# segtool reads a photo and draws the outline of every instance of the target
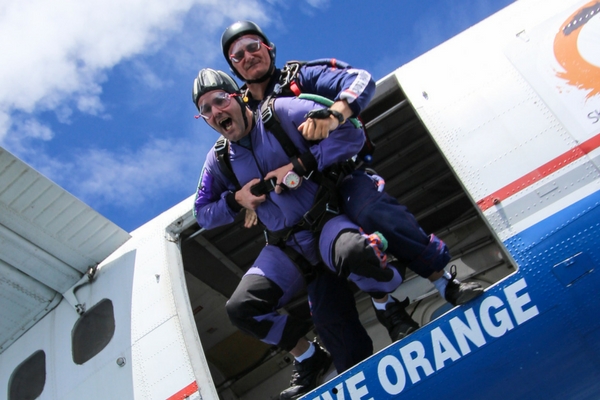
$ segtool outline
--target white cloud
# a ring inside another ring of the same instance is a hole
[[[7,133],[11,125],[11,120],[10,115],[6,112],[5,112],[0,109],[0,143],[2,143],[5,141]]]
[[[16,112],[32,113],[50,110],[55,111],[59,121],[68,123],[72,115],[71,107],[80,112],[100,116],[105,110],[100,98],[107,71],[126,60],[132,60],[136,56],[163,51],[167,42],[171,48],[167,51],[174,65],[199,65],[221,54],[215,38],[228,23],[241,19],[251,19],[268,27],[270,21],[266,14],[269,8],[264,0],[250,0],[242,2],[234,0],[180,0],[175,2],[159,0],[4,0],[0,6],[0,49],[2,56],[0,67],[0,143],[12,126],[11,116]],[[151,89],[160,89],[162,85],[161,77],[138,61],[137,66],[143,73],[140,80]],[[312,7],[321,7],[328,4],[330,0],[306,0]]]
[[[133,64],[134,69],[134,73],[139,81],[146,87],[152,90],[158,90],[164,87],[165,83],[163,79],[146,63],[139,61],[135,61]]]
[[[193,33],[219,29],[226,19],[251,16],[265,20],[254,0],[239,6],[232,1],[208,0],[182,0],[175,2],[159,0],[51,0],[9,0],[2,7],[0,14],[0,48],[2,55],[0,66],[0,114],[4,123],[0,125],[0,139],[4,136],[11,123],[6,120],[15,110],[30,113],[36,110],[57,110],[66,104],[71,104],[82,112],[96,115],[104,111],[100,100],[101,86],[105,79],[104,72],[125,60],[144,53],[156,51],[175,33],[182,29],[182,21],[189,12],[197,24],[192,26]],[[150,79],[149,84],[157,84]]]
[[[134,150],[126,149],[120,150],[92,149],[80,151],[69,163],[51,159],[44,160],[45,167],[40,171],[60,184],[63,184],[75,195],[95,208],[109,204],[113,207],[126,208],[137,206],[149,201],[167,191],[182,191],[187,194],[193,191],[193,176],[198,175],[202,166],[197,164],[204,158],[206,146],[189,137],[177,140],[151,139],[140,148]]]
[[[58,121],[63,124],[69,124],[71,121],[71,117],[73,113],[73,112],[72,108],[67,106],[68,105],[61,105],[63,106],[58,106],[54,111],[56,115]]]
[[[190,193],[190,180],[179,177],[198,176],[207,144],[190,137],[151,139],[144,137],[127,149],[91,147],[78,147],[57,157],[47,144],[56,136],[50,125],[47,111],[53,112],[59,124],[70,124],[80,113],[108,119],[110,107],[102,102],[103,86],[111,77],[114,66],[127,66],[118,72],[139,83],[138,89],[157,92],[174,83],[170,78],[170,71],[214,64],[221,56],[219,39],[223,28],[235,20],[250,19],[268,28],[270,20],[267,14],[271,8],[262,0],[181,0],[177,1],[149,0],[4,0],[0,5],[0,50],[2,57],[0,64],[0,144],[5,145],[13,152],[29,160],[37,169],[93,206],[100,207],[105,204],[126,208],[137,207],[142,201],[155,199],[166,190],[181,190]],[[327,0],[306,0],[311,4],[325,4]]]
[[[268,21],[258,0],[247,1],[241,4],[234,0],[182,0],[175,2],[159,0],[5,0],[0,6],[0,49],[2,56],[0,67],[0,142],[18,155],[30,160],[38,170],[71,189],[77,195],[94,203],[112,201],[127,207],[136,195],[143,197],[177,183],[176,177],[186,168],[186,158],[199,155],[186,153],[195,146],[192,140],[155,140],[142,138],[138,148],[128,150],[91,148],[84,150],[74,149],[73,153],[57,158],[42,144],[54,138],[54,133],[42,115],[43,111],[53,111],[59,123],[69,124],[77,112],[107,118],[106,109],[101,100],[102,86],[109,78],[108,72],[117,65],[130,60],[129,78],[137,79],[142,90],[157,91],[172,83],[160,76],[159,64],[148,65],[143,57],[159,54],[158,58],[165,60],[166,69],[183,65],[199,66],[220,54],[217,36],[226,24],[238,19],[250,18],[262,23]]]
[[[315,8],[320,9],[326,8],[329,6],[330,2],[330,0],[306,0],[309,5]]]
[[[54,136],[54,134],[50,128],[44,125],[33,119],[27,119],[27,120],[17,123],[17,128],[19,132],[23,137],[35,139],[39,139],[45,141],[51,140]]]

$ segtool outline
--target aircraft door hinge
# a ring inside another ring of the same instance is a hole
[[[94,279],[97,271],[98,265],[90,267],[79,281],[73,286],[64,293],[62,295],[65,300],[74,308],[79,315],[83,315],[86,310],[85,303],[82,304],[76,297],[75,292],[84,286],[91,283]]]

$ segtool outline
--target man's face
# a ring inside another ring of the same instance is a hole
[[[201,96],[198,101],[198,107],[202,116],[212,128],[231,141],[238,141],[246,135],[243,114],[244,111],[238,102],[232,99],[229,94],[221,90],[216,90],[207,93]]]
[[[244,35],[233,42],[229,49],[229,57],[236,71],[246,80],[251,80],[260,78],[268,72],[271,64],[269,50],[260,37],[256,35]],[[254,52],[248,51],[254,48],[257,41],[260,43],[260,49]],[[232,55],[238,55],[234,61]],[[243,57],[239,57],[242,53],[243,49]]]

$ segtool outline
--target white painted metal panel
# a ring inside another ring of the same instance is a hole
[[[0,356],[0,387],[7,388],[10,377],[16,367],[28,356],[38,350],[43,350],[46,356],[46,382],[40,400],[101,399],[133,399],[133,380],[132,376],[133,362],[131,354],[131,310],[130,303],[136,251],[129,251],[121,254],[110,262],[102,264],[93,283],[83,287],[77,293],[78,297],[89,309],[104,299],[110,299],[114,309],[115,330],[114,335],[106,347],[89,360],[80,365],[73,362],[72,341],[72,330],[80,317],[71,306],[65,302],[61,303],[24,334]],[[122,356],[126,363],[121,367],[116,361]]]
[[[87,269],[98,264],[128,239],[130,235],[4,149],[0,148],[0,294],[0,353],[56,305],[61,298],[60,294],[64,293],[76,283]]]
[[[568,148],[576,146],[581,137],[576,140],[541,96],[521,67],[514,67],[515,54],[527,51],[522,45],[529,40],[528,33],[561,13],[567,13],[580,1],[568,0],[550,0],[535,2],[516,2],[475,26],[397,70],[395,74],[403,89],[475,201],[477,201],[521,177],[524,171],[534,170],[546,161],[558,156]]]
[[[586,4],[581,0],[535,0],[516,2],[447,42],[397,70],[394,75],[463,184],[503,241],[590,194],[600,190],[600,158],[598,154],[600,110],[600,96],[594,95],[597,91],[574,79],[569,80],[564,76],[597,77],[600,67],[594,67],[594,71],[564,70],[575,67],[560,62],[562,52],[600,59],[599,46],[586,47],[576,40],[578,35],[588,42],[600,39],[600,21],[596,16],[567,41],[563,29]]]
[[[0,153],[0,223],[32,243],[66,263],[76,270],[82,273],[90,266],[98,263],[129,238],[128,234],[73,196],[6,151],[1,148]]]

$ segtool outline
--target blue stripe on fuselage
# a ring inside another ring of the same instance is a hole
[[[380,399],[410,398],[429,399],[452,398],[519,399],[543,398],[548,399],[594,399],[600,394],[600,311],[600,278],[595,266],[600,265],[600,192],[596,192],[509,239],[504,243],[518,264],[517,272],[487,289],[485,295],[465,305],[455,308],[403,340],[395,343],[304,397],[305,400]],[[569,269],[574,266],[585,273],[570,283],[557,278],[556,268]]]

